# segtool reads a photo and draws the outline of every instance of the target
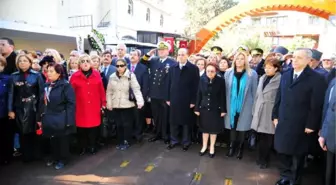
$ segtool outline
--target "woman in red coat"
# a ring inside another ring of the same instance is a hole
[[[78,137],[79,144],[82,149],[80,155],[84,155],[87,151],[94,155],[97,152],[96,147],[96,141],[99,128],[101,121],[101,110],[105,109],[106,103],[106,98],[104,89],[101,77],[98,71],[92,69],[91,64],[91,60],[89,55],[85,54],[80,56],[78,60],[80,65],[80,70],[73,74],[70,81],[74,89],[76,98],[76,122]]]

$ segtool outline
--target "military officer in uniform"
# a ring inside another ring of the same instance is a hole
[[[221,47],[217,46],[213,46],[211,49],[211,51],[217,55],[219,57],[217,58],[222,58],[222,54],[223,50]]]
[[[169,131],[168,133],[169,126],[168,122],[169,112],[169,108],[165,100],[168,95],[168,74],[171,67],[178,63],[173,59],[168,57],[170,48],[171,47],[169,43],[161,41],[157,44],[157,48],[152,50],[141,58],[141,63],[147,65],[151,72],[150,76],[149,95],[151,102],[152,113],[155,126],[156,124],[156,132],[155,136],[149,139],[149,142],[153,142],[157,140],[164,139],[165,144],[169,144]],[[152,57],[157,49],[158,57]]]

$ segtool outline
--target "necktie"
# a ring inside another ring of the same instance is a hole
[[[104,71],[103,72],[106,77],[107,70],[107,67],[104,67]]]
[[[131,72],[134,72],[135,66],[133,64],[131,67]]]
[[[293,82],[295,82],[297,80],[298,76],[297,74],[294,74]]]

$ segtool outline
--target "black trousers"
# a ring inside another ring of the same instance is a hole
[[[184,146],[189,146],[191,143],[191,130],[189,125],[184,125],[170,124],[170,128],[171,134],[170,133],[171,139],[171,144],[177,144],[179,143],[183,145]],[[182,139],[180,141],[179,136],[182,135]]]
[[[65,135],[66,136],[54,136],[50,138],[51,157],[51,159],[54,161],[66,162],[68,159],[70,155],[69,146],[69,136]]]
[[[169,107],[164,100],[154,99],[151,100],[151,105],[154,122],[154,123],[156,126],[156,137],[159,137],[165,140],[169,139],[169,126],[168,122],[169,114]]]
[[[26,134],[19,133],[21,150],[24,163],[25,162],[29,162],[40,158],[41,156],[41,150],[40,146],[41,142],[41,136],[37,136],[35,132]]]
[[[124,144],[124,141],[130,142],[130,141],[132,138],[133,129],[134,117],[134,108],[128,108],[126,109],[114,109],[115,123],[116,121],[117,129],[117,140],[118,144]]]
[[[273,140],[274,136],[273,134],[259,133],[258,134],[259,139],[258,148],[258,161],[262,164],[268,164],[270,160],[271,150],[272,152]]]
[[[142,139],[143,135],[143,133],[144,127],[146,123],[145,122],[144,109],[135,109],[134,107],[134,135],[137,140]]]
[[[303,172],[304,167],[305,155],[295,155],[279,154],[280,164],[280,175],[282,179],[285,179],[290,181],[294,183],[295,184],[299,184],[301,183],[301,179]]]
[[[245,131],[236,131],[235,129],[231,129],[230,132],[230,141],[232,142],[243,143],[245,139]]]
[[[82,149],[90,148],[94,148],[96,147],[97,137],[98,137],[99,125],[98,127],[94,127],[88,128],[77,127],[77,131],[78,141],[79,147]]]
[[[335,161],[336,163],[335,158],[335,153],[333,153],[329,151],[327,151],[326,162],[326,171],[325,182],[326,184],[324,185],[335,185]]]
[[[0,163],[6,161],[10,161],[12,157],[13,152],[14,134],[14,129],[13,124],[9,121],[7,116],[4,118],[0,118]]]

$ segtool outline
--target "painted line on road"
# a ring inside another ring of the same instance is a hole
[[[127,167],[130,162],[131,161],[126,160],[122,162],[120,166],[122,168],[123,168]]]
[[[224,185],[232,185],[233,183],[232,178],[225,178],[224,181]]]
[[[145,168],[145,172],[151,172],[155,167],[155,165],[154,164],[150,164]]]

